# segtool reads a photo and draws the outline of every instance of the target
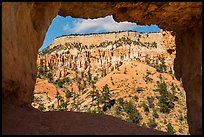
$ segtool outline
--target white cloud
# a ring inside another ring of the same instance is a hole
[[[74,24],[73,28],[70,29],[70,32],[75,33],[82,33],[87,31],[96,32],[103,30],[108,31],[115,31],[128,30],[133,28],[136,27],[136,23],[132,23],[125,21],[127,22],[122,22],[118,23],[113,20],[112,16],[106,16],[105,18],[91,19],[85,19],[77,20]],[[65,28],[67,29],[68,28],[64,26],[64,28]]]
[[[63,30],[65,31],[69,28],[69,24],[65,24],[67,25],[63,26]]]

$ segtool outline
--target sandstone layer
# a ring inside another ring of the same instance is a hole
[[[47,3],[32,2],[12,3],[3,2],[2,5],[2,76],[2,83],[3,87],[2,91],[3,99],[10,102],[11,105],[15,103],[25,107],[25,105],[31,105],[33,98],[33,90],[35,85],[37,68],[36,66],[37,54],[38,50],[41,46],[47,30],[53,19],[56,15],[77,17],[84,18],[93,18],[104,17],[108,15],[113,15],[113,18],[117,21],[126,21],[135,22],[141,25],[157,24],[161,29],[174,31],[176,35],[176,52],[175,71],[178,79],[181,78],[187,95],[188,119],[191,134],[202,134],[202,104],[201,106],[202,98],[201,99],[202,92],[201,65],[202,57],[201,34],[202,22],[201,18],[202,6],[202,2],[119,2],[108,2],[100,3],[94,2],[80,3],[76,2],[58,3],[51,2]],[[3,124],[3,132],[10,130],[7,134],[11,133],[12,128],[8,125]],[[10,108],[5,106],[4,110]],[[44,132],[39,132],[39,134]]]
[[[151,33],[142,33],[131,31],[126,31],[122,32],[113,32],[101,34],[95,34],[85,35],[67,36],[62,36],[57,38],[52,42],[51,47],[55,45],[59,45],[60,44],[64,45],[67,42],[71,42],[71,43],[75,42],[78,43],[82,43],[82,45],[87,45],[98,44],[105,41],[114,41],[118,39],[123,37],[127,37],[133,40],[138,40],[143,43],[146,42],[151,42],[149,43],[155,42],[159,44],[162,44],[162,34],[160,33],[155,33],[157,32]]]
[[[45,68],[52,71],[53,77],[56,71],[56,78],[62,78],[68,75],[68,71],[72,69],[76,69],[81,72],[82,71],[88,70],[88,66],[90,66],[90,69],[95,69],[97,70],[102,69],[106,69],[106,71],[111,71],[111,69],[116,69],[116,67],[125,62],[132,60],[138,60],[146,64],[151,65],[162,62],[157,58],[164,58],[165,64],[167,67],[167,73],[169,70],[173,70],[173,62],[175,55],[171,58],[171,54],[166,51],[166,46],[168,49],[171,44],[175,47],[175,41],[170,40],[174,38],[171,34],[166,31],[162,31],[162,33],[142,33],[125,31],[125,32],[110,33],[102,34],[71,36],[65,36],[59,37],[54,40],[51,45],[41,51],[38,55],[37,62],[38,70]],[[163,37],[163,33],[169,34]],[[162,41],[168,41],[165,43]]]

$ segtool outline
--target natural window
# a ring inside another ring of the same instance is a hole
[[[69,16],[65,18],[57,16],[51,24],[42,47],[39,51],[37,62],[38,71],[32,106],[42,111],[73,111],[80,112],[101,113],[119,118],[123,120],[137,124],[144,127],[153,128],[174,134],[188,134],[188,126],[186,118],[186,106],[185,93],[181,83],[175,79],[173,68],[173,63],[175,54],[167,52],[168,44],[166,36],[174,40],[173,36],[164,34],[160,30],[156,25],[146,26],[138,26],[134,23],[125,22],[117,23],[109,16],[97,19],[76,19]]]

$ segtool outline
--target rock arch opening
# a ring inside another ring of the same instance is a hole
[[[35,83],[37,70],[36,65],[37,54],[38,50],[42,44],[46,31],[53,18],[58,14],[64,16],[70,15],[74,17],[92,18],[103,17],[112,14],[114,19],[117,21],[123,21],[127,20],[141,24],[158,24],[159,27],[165,30],[174,30],[176,37],[176,51],[175,68],[176,78],[178,79],[182,78],[182,82],[187,95],[188,122],[191,135],[192,134],[202,134],[202,81],[201,77],[202,55],[201,36],[202,22],[201,17],[202,7],[202,3],[198,2],[185,2],[145,3],[117,3],[113,2],[109,3],[74,3],[34,3],[9,3],[3,2],[2,5],[2,58],[2,71],[3,78],[2,82],[3,88],[2,93],[3,97],[3,134],[27,134],[44,134],[48,133],[77,134],[76,130],[69,130],[69,132],[64,131],[60,132],[52,126],[53,124],[51,118],[56,118],[56,113],[41,113],[32,110],[28,110],[28,105],[33,101],[33,90]],[[125,130],[121,131],[119,126],[105,129],[101,125],[97,125],[92,122],[93,125],[102,127],[88,132],[86,128],[88,124],[81,125],[80,133],[115,133],[143,134],[139,131],[140,127],[125,124],[116,120],[115,122],[124,127]],[[74,117],[82,118],[86,124],[90,122],[85,120],[88,117],[95,117],[94,115],[84,116],[76,114]],[[147,130],[145,128],[143,133],[152,134],[160,133],[153,130]],[[30,114],[39,119],[37,124],[34,120],[34,118],[30,119]],[[100,120],[111,120],[109,119],[98,117],[95,121]],[[16,114],[22,114],[17,118],[13,117],[14,112]],[[34,122],[28,125],[27,124],[28,120]],[[18,123],[22,120],[22,116],[24,119],[23,123]],[[48,123],[45,122],[45,119],[49,119]],[[22,130],[24,126],[26,130]],[[124,13],[129,13],[128,16]],[[42,123],[43,128],[40,128]],[[77,11],[84,11],[83,13]],[[60,117],[62,121],[64,120]]]
[[[175,45],[175,37],[170,32],[161,30],[156,27],[135,26],[136,24],[126,22],[120,23],[114,22],[111,16],[92,20],[76,19],[69,17],[64,18],[56,16],[49,28],[45,38],[50,39],[49,36],[56,35],[50,46],[39,51],[37,61],[37,65],[38,69],[35,90],[34,91],[34,99],[32,106],[42,111],[69,111],[80,112],[99,113],[114,116],[126,121],[150,128],[154,128],[166,132],[171,132],[177,134],[188,134],[188,127],[186,119],[186,99],[184,90],[180,82],[175,79],[173,68],[173,61],[175,57],[175,52],[170,54],[166,50],[167,47],[174,51]],[[85,32],[85,29],[88,34],[71,34],[74,32]],[[169,131],[167,127],[168,123],[173,126],[173,130]],[[68,30],[68,25],[71,31],[69,35],[66,35]],[[105,30],[108,32],[101,32],[96,33],[97,30]],[[162,89],[162,84],[168,86]],[[134,31],[135,28],[140,31]],[[57,29],[58,25],[61,29]],[[167,101],[162,101],[163,98]],[[62,22],[66,20],[69,22]],[[42,45],[44,47],[49,45]]]

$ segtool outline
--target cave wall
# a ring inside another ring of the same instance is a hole
[[[3,88],[2,93],[3,91],[3,97],[10,97],[16,104],[21,100],[25,102],[30,103],[33,97],[32,91],[34,87],[35,83],[35,74],[37,70],[34,62],[36,58],[35,57],[37,53],[38,49],[37,44],[39,44],[37,38],[38,33],[34,31],[31,18],[30,5],[25,3],[3,3],[2,6],[2,47],[2,78],[3,76],[2,84]]]
[[[126,21],[135,22],[140,25],[156,24],[164,30],[173,30],[176,34],[176,51],[177,53],[175,63],[175,70],[177,79],[182,78],[182,80],[187,96],[188,120],[191,134],[202,134],[202,129],[201,118],[202,112],[202,100],[201,96],[202,92],[201,65],[202,60],[201,55],[202,44],[201,35],[201,22],[202,2],[127,2],[106,2],[100,3],[94,2],[82,3],[74,2],[60,3],[49,2],[51,3],[28,2],[29,3],[21,2],[14,2],[10,3],[4,2],[2,4],[2,87],[3,85],[2,96],[3,100],[12,104],[17,104],[21,106],[30,105],[33,99],[33,93],[37,71],[36,63],[38,50],[42,44],[47,30],[52,21],[57,14],[65,17],[69,15],[73,17],[92,18],[104,17],[108,15],[113,15],[113,18],[117,21]]]
[[[53,18],[57,15],[58,11],[57,7],[57,3],[27,3],[21,2],[23,3],[17,2],[9,3],[3,2],[2,5],[2,38],[2,72],[3,70],[2,77],[3,97],[9,97],[11,101],[19,104],[20,105],[26,105],[31,103],[33,99],[33,92],[35,85],[37,70],[36,63],[38,50],[41,46],[43,42],[46,32]],[[48,10],[52,8],[54,10]]]
[[[195,27],[180,31],[176,33],[176,56],[174,64],[175,75],[178,80],[181,79],[182,81],[183,86],[186,93],[187,114],[187,118],[189,126],[190,133],[193,134],[201,134],[202,132],[202,69],[202,36],[202,26],[201,22],[195,25]]]

